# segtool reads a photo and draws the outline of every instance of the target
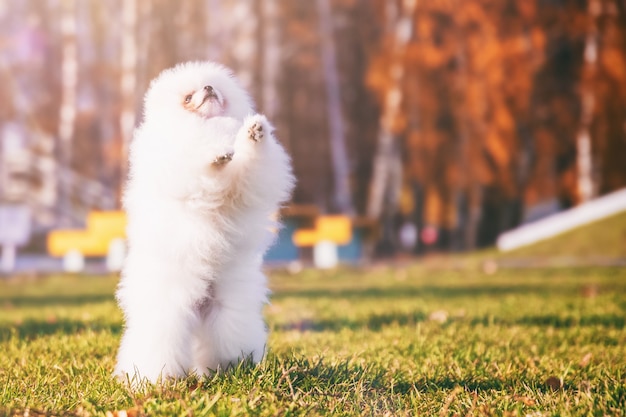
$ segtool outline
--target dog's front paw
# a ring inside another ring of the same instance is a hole
[[[253,124],[249,127],[248,132],[248,138],[254,142],[260,142],[263,138],[265,133],[264,130],[263,123],[259,120],[253,122]]]
[[[231,161],[233,158],[234,153],[230,152],[225,154],[217,156],[213,161],[213,165],[223,165]]]

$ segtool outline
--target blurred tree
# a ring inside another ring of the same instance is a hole
[[[589,201],[593,196],[596,188],[594,179],[591,137],[591,126],[594,110],[595,98],[592,83],[595,76],[599,52],[599,33],[596,21],[601,11],[601,4],[600,0],[588,0],[588,27],[585,41],[583,77],[581,84],[581,106],[580,125],[576,140],[577,158],[577,185],[578,197],[581,202]]]
[[[126,178],[128,167],[126,161],[128,154],[129,147],[136,121],[135,113],[137,109],[135,105],[137,97],[137,74],[136,70],[138,63],[137,40],[137,4],[136,0],[122,0],[121,18],[122,22],[121,33],[121,57],[120,61],[121,69],[121,74],[120,93],[121,97],[120,128],[122,140],[122,160],[120,164],[120,168],[121,178]]]
[[[622,187],[626,186],[626,171],[625,167],[626,155],[626,3],[622,0],[604,0],[598,2],[595,22],[598,32],[598,51],[596,71],[592,80],[594,103],[592,122],[590,127],[592,142],[592,156],[595,166],[593,173],[597,186],[596,190],[598,194],[603,194]]]
[[[59,220],[61,224],[67,226],[71,224],[72,209],[71,200],[72,176],[72,151],[77,109],[78,70],[77,41],[77,17],[76,4],[74,0],[62,0],[61,26],[62,40],[62,59],[61,64],[62,90],[61,97],[58,134],[59,140],[59,189],[60,213]]]
[[[398,145],[398,136],[406,126],[405,116],[401,110],[404,92],[402,86],[406,72],[404,59],[405,49],[413,33],[413,15],[415,10],[416,0],[406,0],[399,4],[393,1],[386,3],[384,8],[386,40],[391,46],[387,56],[382,57],[380,62],[369,76],[369,82],[373,89],[378,90],[383,102],[377,150],[374,156],[374,169],[371,182],[367,213],[370,217],[380,217],[385,210],[385,206],[391,205],[394,211],[399,190],[397,168],[401,167],[400,152]]]
[[[338,70],[336,59],[336,51],[333,26],[329,0],[317,0],[317,7],[321,45],[321,51],[322,67],[325,80],[327,106],[326,104],[331,157],[333,168],[333,196],[332,201],[333,209],[341,213],[355,215],[349,183],[350,171],[346,151],[343,109],[342,110]]]
[[[265,0],[260,4],[261,22],[262,51],[261,85],[260,89],[261,95],[261,109],[270,120],[275,120],[280,113],[279,98],[279,79],[281,74],[280,65],[282,57],[281,52],[280,14],[278,0]]]
[[[417,0],[404,0],[400,2],[386,2],[383,11],[386,43],[389,47],[388,54],[383,57],[369,76],[370,84],[382,98],[382,108],[379,127],[377,147],[373,159],[373,170],[366,214],[370,217],[382,219],[382,235],[381,250],[386,251],[395,245],[394,218],[397,211],[402,180],[402,164],[400,142],[400,136],[406,128],[406,114],[403,110],[405,90],[403,86],[407,71],[405,58],[406,48],[412,38],[414,29],[414,17]]]

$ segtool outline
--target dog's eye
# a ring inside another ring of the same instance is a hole
[[[184,100],[185,105],[186,104],[189,104],[192,98],[192,95],[187,95]]]

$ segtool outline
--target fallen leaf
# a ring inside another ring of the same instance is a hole
[[[438,310],[433,312],[428,316],[428,320],[437,322],[442,323],[446,322],[448,317],[448,313],[444,310]]]
[[[483,271],[486,275],[491,275],[495,274],[498,270],[498,264],[493,260],[488,260],[483,263],[482,267]]]
[[[597,285],[593,284],[590,284],[583,286],[581,290],[581,293],[584,298],[595,298],[598,294],[599,290]]]
[[[563,388],[563,381],[561,378],[554,376],[550,376],[550,377],[546,379],[545,384],[549,386],[553,391],[557,391]]]
[[[582,369],[583,368],[588,366],[593,356],[592,353],[588,353],[583,356],[584,357],[580,360],[579,365]]]

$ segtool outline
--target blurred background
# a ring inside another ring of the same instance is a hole
[[[339,214],[362,226],[372,243],[369,254],[379,256],[430,251],[464,251],[492,245],[502,232],[626,187],[626,2],[622,0],[322,0],[300,1],[256,0],[109,0],[0,0],[0,204],[8,208],[0,225],[8,237],[10,224],[27,223],[27,237],[11,238],[28,252],[45,254],[48,234],[56,229],[83,229],[90,212],[118,210],[126,171],[126,153],[134,126],[141,122],[142,97],[151,79],[165,68],[186,60],[214,60],[231,67],[254,98],[259,111],[266,114],[276,127],[278,137],[292,156],[298,183],[287,219]]]

